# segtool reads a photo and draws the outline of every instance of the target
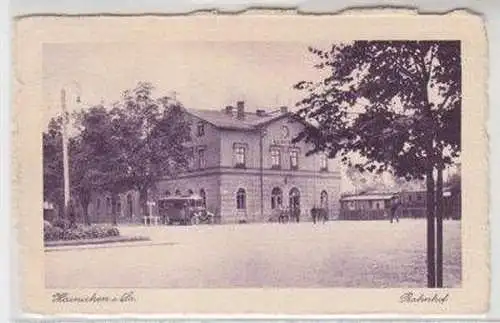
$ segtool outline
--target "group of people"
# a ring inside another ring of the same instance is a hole
[[[290,221],[297,222],[301,221],[300,220],[300,209],[296,208],[291,208],[287,206],[280,205],[278,208],[274,209],[274,218],[278,220],[278,223],[286,223]]]
[[[285,206],[281,206],[274,210],[274,219],[277,219],[278,223],[286,223],[290,221],[295,222],[300,222],[300,214],[301,212],[299,208],[292,208]],[[328,220],[327,210],[321,208],[313,207],[311,210],[311,216],[314,224],[320,221],[324,223]]]

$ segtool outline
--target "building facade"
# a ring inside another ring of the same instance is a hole
[[[186,110],[191,123],[191,146],[193,158],[189,172],[160,181],[157,185],[156,197],[174,194],[187,194],[194,193],[203,197],[208,210],[221,216],[223,222],[261,222],[268,221],[274,209],[282,207],[299,210],[301,219],[309,219],[311,207],[323,207],[327,209],[331,218],[338,217],[338,200],[340,196],[340,174],[337,163],[322,153],[305,157],[310,148],[303,143],[292,143],[292,139],[302,130],[303,125],[297,122],[292,122],[289,111],[283,107],[273,112],[258,110],[254,112],[245,111],[245,103],[241,101],[234,107],[229,106],[222,110]]]
[[[275,209],[287,207],[300,213],[300,220],[311,220],[310,211],[312,207],[322,207],[327,209],[330,218],[338,218],[341,179],[337,162],[323,154],[305,155],[312,148],[301,142],[292,144],[292,140],[304,126],[298,122],[292,122],[291,115],[285,107],[272,112],[260,110],[249,112],[245,110],[244,102],[240,101],[234,108],[229,106],[222,110],[185,110],[191,125],[191,141],[189,145],[193,156],[188,171],[179,174],[174,178],[164,178],[157,183],[154,191],[149,194],[153,201],[171,195],[182,195],[197,194],[203,197],[207,210],[220,215],[223,223],[253,222],[267,222]],[[114,211],[118,218],[118,222],[141,222],[140,216],[139,197],[136,191],[120,195],[118,205],[113,206],[110,196],[100,194],[94,197],[89,209],[93,222],[106,222],[110,220],[110,213]]]

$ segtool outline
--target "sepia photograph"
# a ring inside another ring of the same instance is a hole
[[[200,287],[204,288],[257,287],[461,287],[460,180],[461,64],[460,41],[355,41],[317,44],[266,42],[232,42],[160,43],[146,53],[127,44],[47,44],[43,49],[44,94],[48,101],[47,127],[43,134],[45,276],[47,287]],[[428,226],[432,224],[436,233],[436,241],[429,241]],[[146,68],[137,59],[149,62]]]
[[[44,17],[20,23],[18,54],[19,106],[17,138],[18,200],[23,273],[31,276],[22,287],[39,310],[105,312],[123,313],[125,305],[144,313],[173,312],[339,313],[377,311],[446,313],[487,309],[487,213],[485,172],[484,101],[483,41],[480,21],[465,13],[426,17],[386,13],[380,16],[303,17],[291,15],[204,16],[131,18],[129,26],[118,18],[87,18],[85,27],[72,17],[48,20],[41,34],[33,34],[34,26],[44,26]],[[336,27],[360,23],[358,32],[340,32],[321,27],[326,20]],[[385,20],[391,31],[379,24],[371,33],[363,27]],[[456,31],[458,21],[472,27]],[[21,196],[34,196],[33,203],[26,204]],[[91,31],[102,32],[102,39],[93,39]],[[34,51],[29,51],[30,37],[35,39]],[[407,32],[397,34],[396,25]],[[476,300],[465,307],[466,298]],[[420,33],[411,31],[422,25]]]

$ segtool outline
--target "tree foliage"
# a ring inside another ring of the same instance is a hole
[[[139,190],[144,209],[148,192],[158,180],[166,176],[173,176],[187,166],[190,157],[184,144],[189,140],[189,125],[185,120],[181,104],[166,97],[156,98],[152,96],[153,86],[148,83],[139,83],[136,88],[124,92],[121,100],[110,107],[99,105],[72,114],[77,128],[69,143],[69,155],[71,190],[73,196],[83,208],[85,222],[89,223],[88,208],[92,195],[96,193],[111,193],[114,206],[119,194],[131,190]],[[63,178],[61,125],[62,118],[52,119],[47,130],[43,135],[44,155],[44,198],[62,203]]]
[[[153,98],[152,94],[153,88],[150,83],[139,83],[135,89],[123,93],[123,102],[116,106],[111,112],[113,120],[114,145],[121,148],[118,162],[123,170],[121,179],[126,185],[139,191],[141,203],[145,212],[148,190],[152,189],[158,180],[167,176],[171,177],[187,168],[190,156],[188,150],[184,144],[190,140],[190,125],[184,117],[183,107],[178,102],[167,97]]]
[[[47,131],[43,133],[43,188],[44,200],[57,204],[60,210],[64,203],[63,182],[63,170],[62,147],[62,135],[61,131],[62,123],[62,118],[54,118],[50,120]]]
[[[359,170],[380,173],[387,171],[407,180],[425,178],[427,194],[427,245],[428,287],[442,287],[442,253],[443,169],[452,164],[460,155],[461,143],[461,59],[459,41],[355,41],[350,43],[336,44],[326,50],[309,48],[319,61],[315,66],[327,75],[319,81],[300,81],[294,87],[305,92],[305,98],[298,103],[297,119],[308,125],[294,140],[303,140],[313,144],[314,148],[309,153],[326,150],[330,157],[340,156],[346,164]]]
[[[294,87],[306,93],[305,98],[298,103],[297,118],[310,124],[295,140],[305,140],[314,144],[314,151],[327,151],[331,157],[341,156],[343,161],[361,170],[380,171],[391,170],[399,176],[409,178],[421,178],[429,168],[437,164],[449,165],[459,156],[460,150],[461,71],[460,58],[460,43],[456,41],[357,41],[346,44],[336,44],[327,50],[308,48],[320,61],[314,66],[328,75],[320,81],[300,81]],[[363,157],[361,161],[350,158],[352,151]]]

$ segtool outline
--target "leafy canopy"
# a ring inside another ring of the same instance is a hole
[[[412,178],[421,178],[429,168],[439,165],[445,166],[453,163],[460,153],[461,68],[460,61],[460,41],[356,41],[349,43],[332,45],[328,50],[309,48],[319,61],[315,66],[324,76],[320,81],[300,81],[294,86],[305,93],[305,98],[297,103],[298,109],[296,118],[307,124],[305,129],[294,141],[304,140],[313,144],[314,149],[308,153],[327,151],[330,157],[340,156],[345,163],[360,170],[383,172],[389,170],[401,177]]]

